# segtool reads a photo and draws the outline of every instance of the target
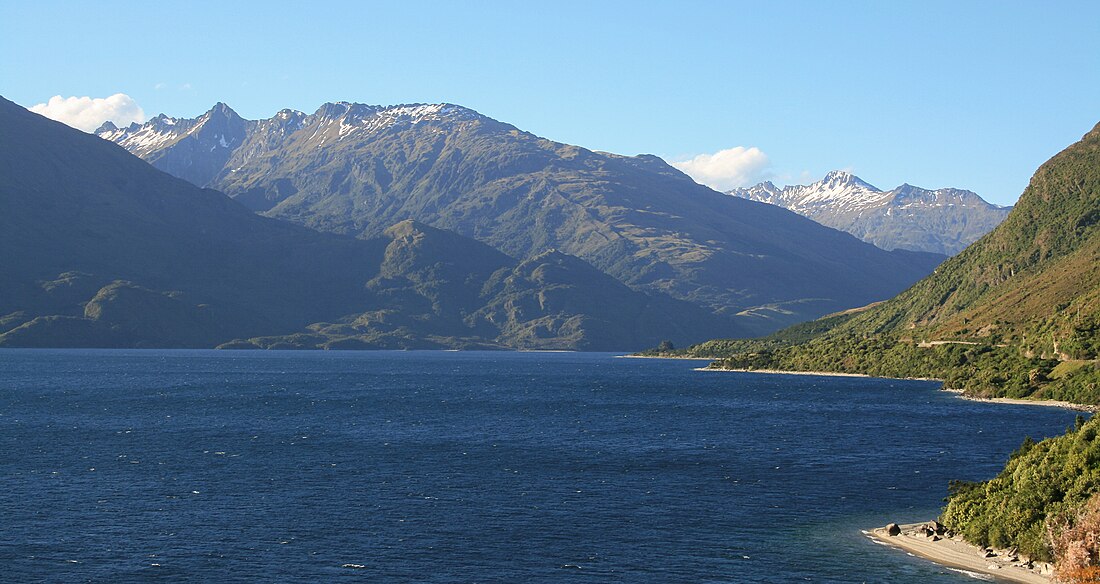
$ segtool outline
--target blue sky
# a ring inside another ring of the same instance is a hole
[[[149,117],[158,113],[192,117],[223,100],[246,118],[269,117],[284,106],[311,112],[324,102],[343,100],[379,104],[444,101],[461,104],[551,139],[624,154],[651,153],[676,161],[736,148],[713,162],[725,181],[806,182],[835,169],[847,169],[883,189],[905,182],[931,188],[949,186],[972,189],[995,203],[1012,203],[1038,165],[1100,122],[1100,2],[599,2],[353,2],[295,3],[233,1],[209,2],[4,2],[0,22],[0,95],[29,107],[57,95],[102,98],[123,92]]]

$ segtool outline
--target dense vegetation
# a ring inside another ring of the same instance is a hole
[[[1062,361],[1025,354],[1015,347],[980,344],[946,343],[925,345],[890,334],[873,336],[834,335],[791,346],[778,346],[733,353],[712,363],[710,367],[732,369],[759,369],[853,373],[885,377],[942,379],[947,388],[961,390],[970,396],[1051,399],[1087,404],[1100,404],[1100,373],[1093,353],[1087,360]],[[749,343],[731,344],[743,348]],[[705,349],[716,352],[713,344]]]
[[[1036,443],[1029,439],[1011,456],[1004,470],[996,477],[988,481],[976,483],[956,482],[951,485],[948,503],[941,517],[941,523],[979,545],[1006,548],[1016,547],[1032,559],[1048,561],[1059,559],[1067,546],[1052,546],[1061,534],[1079,524],[1079,513],[1090,498],[1100,490],[1100,417],[1085,422],[1080,416],[1077,424],[1064,435]]]

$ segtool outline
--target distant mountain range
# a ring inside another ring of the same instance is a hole
[[[519,261],[472,239],[409,221],[399,222],[367,240],[325,233],[257,215],[219,192],[200,188],[159,171],[111,143],[44,118],[0,98],[0,322],[0,347],[200,347],[267,348],[510,348],[620,350],[670,339],[683,344],[705,331],[737,330],[728,322],[693,304],[631,289],[575,257],[550,251]]]
[[[654,297],[685,301],[705,309],[734,335],[758,334],[833,311],[889,297],[931,271],[944,257],[936,254],[884,251],[782,209],[724,195],[699,185],[657,157],[608,154],[546,140],[458,105],[444,104],[382,107],[342,102],[324,104],[313,115],[286,109],[266,120],[245,120],[222,103],[194,120],[159,116],[144,124],[119,129],[107,123],[96,134],[121,145],[162,170],[200,186],[220,190],[254,211],[321,230],[368,239],[380,237],[393,225],[409,220],[474,239],[522,262],[553,250],[579,258],[610,278]]]
[[[751,187],[727,191],[730,195],[783,207],[810,218],[822,224],[848,232],[863,240],[888,250],[905,249],[955,255],[998,225],[1008,214],[1011,208],[990,204],[971,191],[949,188],[929,190],[906,184],[884,192],[848,172],[832,171],[820,181],[809,185],[792,185],[780,188],[767,181]]]

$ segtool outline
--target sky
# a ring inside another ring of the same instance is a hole
[[[907,183],[928,188],[965,187],[998,204],[1013,204],[1039,164],[1089,131],[1100,119],[1100,2],[859,1],[721,1],[343,2],[305,3],[265,1],[53,2],[0,1],[0,96],[87,130],[110,118],[125,123],[161,114],[194,118],[221,100],[249,119],[265,118],[286,107],[313,113],[323,102],[348,101],[376,104],[455,102],[549,139],[622,154],[656,153],[706,184],[725,189],[770,179],[777,184],[806,184],[835,169],[846,170],[883,189]]]

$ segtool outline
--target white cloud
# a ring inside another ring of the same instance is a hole
[[[688,160],[670,163],[675,167],[692,177],[696,181],[721,191],[725,191],[740,187],[751,186],[767,178],[769,174],[766,169],[771,164],[768,156],[756,147],[737,147],[725,149],[712,154],[700,154]]]
[[[76,96],[65,98],[59,95],[50,98],[48,102],[37,104],[28,108],[29,110],[86,132],[92,132],[108,120],[119,126],[127,125],[132,122],[143,122],[145,118],[144,110],[127,94],[118,93],[105,98],[77,97]]]

